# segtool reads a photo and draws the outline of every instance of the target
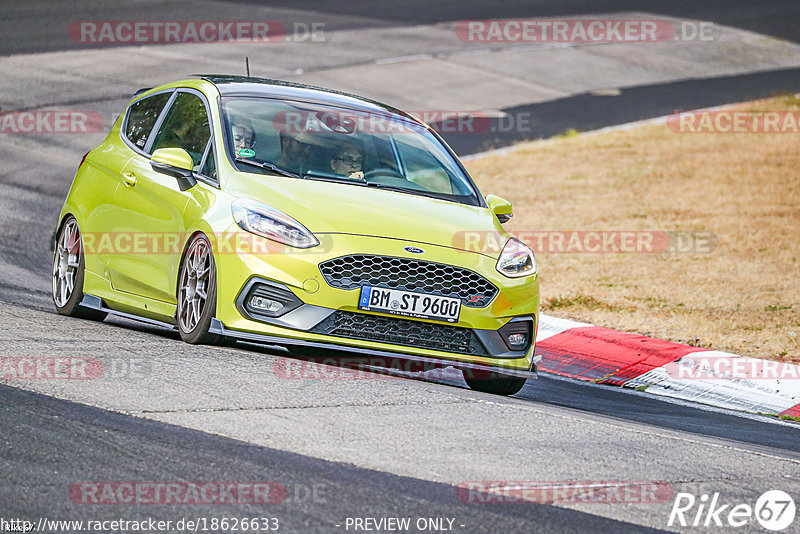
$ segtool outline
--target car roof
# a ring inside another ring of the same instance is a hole
[[[200,78],[214,84],[221,96],[248,96],[275,97],[307,101],[344,107],[357,111],[387,113],[399,115],[416,123],[423,124],[420,120],[403,111],[388,105],[363,97],[349,93],[300,83],[264,78],[244,76],[209,74],[195,74]]]

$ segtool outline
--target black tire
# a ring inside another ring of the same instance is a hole
[[[106,312],[83,307],[80,303],[84,296],[83,290],[85,265],[81,233],[76,218],[68,216],[57,233],[54,245],[54,252],[52,270],[52,295],[54,304],[58,313],[64,315],[92,320],[101,321],[107,316]]]
[[[493,372],[484,371],[484,372],[467,369],[462,369],[464,378],[471,390],[492,394],[508,396],[518,393],[524,386],[527,380],[523,377],[511,376]]]
[[[210,326],[216,310],[216,268],[211,245],[207,237],[202,234],[195,234],[187,244],[179,272],[177,290],[176,320],[180,336],[186,342],[192,344],[218,344],[220,336],[209,332]],[[208,273],[207,278],[198,275],[198,273],[207,269]],[[195,301],[195,297],[203,294],[207,295]]]

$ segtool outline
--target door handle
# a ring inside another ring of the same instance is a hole
[[[127,173],[122,173],[122,177],[124,182],[126,185],[131,187],[135,186],[137,182],[137,178],[135,174],[131,172],[125,172]]]

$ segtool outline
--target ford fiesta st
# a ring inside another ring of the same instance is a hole
[[[491,194],[484,198],[455,154],[428,125],[397,109],[357,96],[309,86],[259,78],[207,75],[139,92],[118,119],[105,140],[84,156],[58,219],[53,266],[53,298],[59,314],[102,320],[109,313],[176,328],[188,343],[214,343],[222,337],[286,346],[291,350],[332,349],[460,367],[473,390],[514,395],[536,372],[534,345],[538,322],[538,277],[533,251],[501,229],[511,215],[511,203]]]

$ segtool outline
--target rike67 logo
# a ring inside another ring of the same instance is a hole
[[[754,518],[762,528],[775,532],[784,530],[793,523],[796,512],[796,506],[791,496],[782,490],[770,490],[762,494],[756,501],[755,506],[745,503],[731,503],[722,501],[717,491],[713,495],[703,494],[698,498],[691,493],[681,492],[677,493],[668,521],[667,526],[696,527],[740,527],[751,524]]]

